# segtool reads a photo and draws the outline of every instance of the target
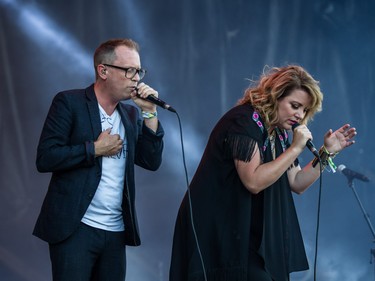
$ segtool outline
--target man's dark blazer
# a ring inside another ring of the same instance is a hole
[[[58,93],[54,98],[45,122],[38,145],[36,165],[39,172],[52,172],[49,187],[33,232],[36,236],[50,243],[57,243],[66,239],[77,229],[97,189],[101,176],[102,157],[95,157],[94,142],[102,131],[98,103],[94,91],[94,85],[85,89],[73,90]],[[134,164],[153,171],[158,169],[161,164],[164,132],[160,123],[156,133],[143,125],[139,115],[138,109],[134,106],[120,102],[117,107],[124,125],[127,144],[126,166],[122,207],[125,226],[126,245],[140,245],[140,240],[134,203],[135,197]]]

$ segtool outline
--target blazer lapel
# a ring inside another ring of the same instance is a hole
[[[86,89],[87,103],[90,120],[90,121],[95,141],[100,134],[102,130],[100,120],[100,116],[98,104],[95,94],[94,89],[92,84],[91,86]]]
[[[131,137],[135,135],[134,129],[129,116],[125,109],[119,104],[117,107],[118,110],[120,114],[122,123],[123,123],[125,130],[125,134],[127,141],[128,150],[131,151],[133,151],[133,149],[132,149],[135,145],[134,141],[134,137]]]
[[[90,122],[93,135],[93,141],[95,141],[98,137],[102,131],[102,127],[101,126],[99,109],[97,99],[95,95],[94,88],[92,84],[90,87],[86,88],[87,104],[89,115]],[[98,157],[96,158],[98,162],[100,167],[101,167],[102,163],[102,157]]]

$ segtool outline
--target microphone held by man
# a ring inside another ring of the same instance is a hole
[[[157,97],[153,95],[150,95],[143,99],[145,99],[159,106],[172,112],[176,112],[176,110],[168,104],[162,100]],[[137,93],[137,97],[142,98],[138,93],[138,88],[135,88],[135,90]]]

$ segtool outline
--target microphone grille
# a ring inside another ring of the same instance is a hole
[[[298,122],[294,123],[292,126],[292,130],[293,130],[300,125]]]
[[[338,166],[337,169],[340,173],[341,172],[346,168],[346,166],[342,164]]]

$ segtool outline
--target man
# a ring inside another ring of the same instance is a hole
[[[134,204],[135,197],[134,164],[149,170],[157,170],[161,164],[164,132],[157,118],[156,106],[145,99],[148,95],[158,96],[158,92],[146,84],[139,82],[146,73],[141,67],[138,44],[130,39],[116,39],[105,42],[98,47],[94,55],[94,61],[96,80],[94,84],[85,89],[65,91],[57,94],[54,98],[43,128],[38,147],[36,164],[39,172],[52,172],[51,180],[33,234],[49,243],[49,249],[54,281],[83,281],[96,280],[121,281],[125,279],[126,264],[125,245],[140,246],[140,241]],[[131,99],[141,109],[143,121],[139,117],[139,110],[134,106],[120,101]]]

